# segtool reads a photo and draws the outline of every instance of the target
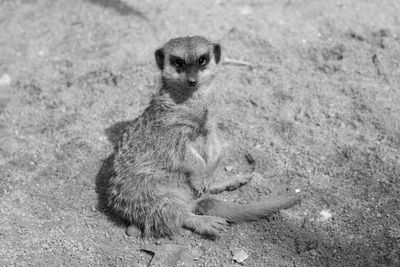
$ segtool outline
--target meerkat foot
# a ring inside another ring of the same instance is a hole
[[[219,217],[209,216],[193,215],[193,214],[185,218],[184,224],[184,228],[185,227],[192,230],[197,233],[200,234],[214,238],[221,232],[228,229],[228,224],[226,220]]]

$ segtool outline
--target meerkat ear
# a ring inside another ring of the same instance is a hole
[[[220,61],[221,57],[221,46],[219,44],[215,43],[213,45],[213,52],[216,64],[217,62],[217,65]]]
[[[163,71],[164,65],[165,54],[163,48],[160,48],[155,51],[155,57],[157,65],[161,71],[162,69]]]

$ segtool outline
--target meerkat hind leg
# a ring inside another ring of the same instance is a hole
[[[209,192],[213,194],[217,194],[222,192],[225,191],[232,191],[237,189],[246,184],[250,181],[252,177],[250,176],[238,175],[229,179],[220,181],[216,181],[211,184],[209,188]]]

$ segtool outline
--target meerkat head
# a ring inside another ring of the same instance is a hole
[[[170,40],[162,47],[155,51],[156,62],[162,73],[163,82],[172,87],[187,91],[185,93],[193,92],[203,85],[208,83],[215,75],[217,71],[217,65],[221,58],[221,49],[220,45],[209,41],[203,37],[197,36],[191,37],[182,37]]]

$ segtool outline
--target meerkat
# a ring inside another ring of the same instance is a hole
[[[210,197],[210,191],[213,192],[213,174],[221,159],[222,147],[217,136],[213,108],[215,100],[212,93],[212,81],[217,72],[217,66],[221,59],[221,46],[199,36],[171,39],[155,52],[156,63],[161,72],[162,84],[158,94],[154,96],[149,105],[139,117],[132,122],[124,133],[120,142],[116,147],[113,164],[115,175],[110,178],[110,186],[108,192],[108,203],[113,212],[131,224],[139,228],[145,236],[164,237],[171,237],[183,227],[202,235],[215,236],[228,227],[228,222],[238,223],[267,217],[275,212],[295,205],[299,200],[298,196],[283,197],[270,201],[244,205],[230,203]],[[235,181],[224,185],[231,188]]]

